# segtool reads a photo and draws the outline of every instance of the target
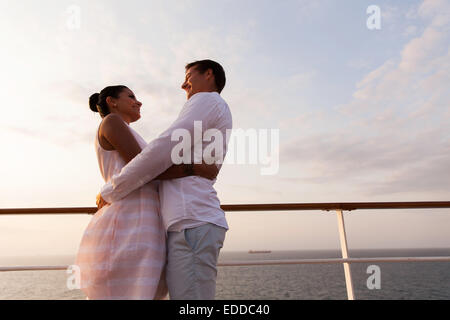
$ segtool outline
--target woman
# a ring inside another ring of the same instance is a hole
[[[173,166],[154,180],[121,200],[104,207],[94,215],[83,235],[76,261],[81,273],[81,288],[89,299],[163,299],[167,294],[167,288],[165,283],[164,268],[166,260],[165,233],[159,214],[158,180],[180,178],[192,174],[214,179],[218,172],[216,167],[204,164],[191,167],[182,165]],[[138,101],[132,91],[125,86],[108,86],[99,93],[92,95],[89,100],[90,109],[95,112],[99,112],[102,120],[95,138],[96,151],[101,173],[106,182],[141,151],[148,144],[128,124],[139,120],[142,103]]]

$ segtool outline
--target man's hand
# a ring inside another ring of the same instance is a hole
[[[193,167],[193,174],[199,176],[201,176],[208,179],[213,180],[218,176],[219,170],[215,164],[214,163],[210,165],[209,165],[204,162],[201,164],[194,164]]]
[[[106,205],[110,204],[106,202],[102,197],[100,193],[99,193],[96,198],[96,202],[98,209],[99,210]]]

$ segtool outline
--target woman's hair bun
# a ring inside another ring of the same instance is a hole
[[[99,98],[100,94],[99,93],[95,93],[91,95],[89,99],[89,103],[90,109],[94,112],[99,112],[97,107],[98,101],[99,103]]]
[[[113,98],[118,99],[121,92],[128,87],[121,85],[117,85],[115,86],[109,86],[100,91],[100,93],[96,93],[90,96],[89,101],[89,105],[91,110],[99,113],[102,118],[106,116],[111,113],[107,100],[109,96]]]

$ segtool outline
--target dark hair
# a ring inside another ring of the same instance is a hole
[[[95,93],[89,97],[89,103],[90,109],[94,112],[99,112],[102,117],[104,117],[110,113],[110,111],[106,101],[107,97],[119,98],[119,95],[123,90],[129,88],[123,85],[118,85],[114,86],[109,86],[105,88],[99,93]]]
[[[199,72],[203,74],[205,72],[209,69],[211,69],[214,75],[215,79],[215,83],[219,94],[220,94],[225,86],[226,82],[226,79],[225,72],[222,66],[218,63],[214,61],[210,60],[199,60],[201,61],[197,61],[187,64],[185,68],[186,68],[187,71],[189,68],[195,67]]]

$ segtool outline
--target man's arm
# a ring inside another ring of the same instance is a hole
[[[102,122],[99,133],[99,138],[106,140],[107,144],[118,152],[126,164],[139,154],[142,150],[134,136],[131,132],[128,126],[118,114],[109,114]],[[179,164],[181,165],[173,165],[159,175],[156,179],[161,180],[173,179],[180,178],[192,175],[198,175],[210,179],[214,179],[218,172],[214,165],[209,165],[205,164],[197,165]]]
[[[164,172],[157,176],[154,180],[169,180],[181,178],[189,176],[199,176],[210,180],[214,180],[217,176],[219,172],[219,169],[216,164],[209,164],[204,163],[200,164],[187,164],[173,165],[168,169]]]
[[[171,141],[171,137],[173,132],[178,129],[182,129],[187,130],[190,134],[191,140],[185,145],[191,147],[202,140],[196,142],[193,138],[202,139],[202,137],[194,137],[194,121],[202,121],[203,131],[208,129],[208,124],[209,120],[214,113],[218,111],[218,106],[216,100],[206,94],[195,98],[196,99],[186,112],[185,112],[162,134],[157,138],[149,143],[139,154],[122,169],[119,175],[114,175],[108,183],[102,188],[101,195],[104,200],[109,203],[119,200],[146,183],[154,179],[160,174],[174,164],[171,158],[172,150],[180,141]],[[191,151],[185,149],[186,153]]]

